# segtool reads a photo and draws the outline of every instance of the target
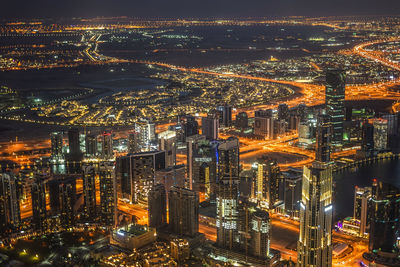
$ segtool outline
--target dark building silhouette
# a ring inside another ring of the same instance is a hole
[[[74,184],[68,183],[61,183],[60,185],[59,183],[60,213],[61,223],[63,228],[66,229],[73,227],[75,223],[75,217],[74,208],[76,197],[76,190],[73,185]]]
[[[366,152],[370,152],[374,150],[374,128],[372,124],[367,121],[364,121],[362,125],[362,143],[361,148],[362,146],[362,151]]]
[[[149,226],[151,227],[158,228],[162,227],[167,224],[166,207],[166,195],[165,186],[162,184],[158,184],[154,186],[153,186],[151,190],[149,191],[148,202],[148,212]]]
[[[199,127],[195,117],[191,116],[186,116],[185,121],[183,125],[185,136],[185,137],[194,136],[192,135],[197,135],[199,132]]]
[[[193,236],[197,234],[199,229],[199,198],[197,193],[191,190],[183,188],[176,187],[172,187],[169,193],[168,205],[169,209],[169,228],[174,234],[181,235]]]
[[[41,231],[45,231],[46,229],[46,198],[45,185],[44,181],[39,178],[41,177],[37,177],[37,179],[32,185],[31,191],[32,207],[33,216],[32,221],[35,230]]]
[[[86,153],[85,151],[86,156],[93,157],[97,155],[97,136],[92,134],[87,134],[85,139],[85,143]]]
[[[344,104],[345,98],[345,89],[346,77],[345,72],[341,70],[331,69],[326,72],[326,83],[325,102],[327,115],[329,115],[332,125],[332,143],[336,145],[341,145],[343,142],[344,126],[345,108]]]
[[[239,130],[243,130],[247,128],[248,128],[248,116],[246,112],[241,112],[236,116],[235,125],[236,123],[236,128],[241,129]]]
[[[19,200],[17,196],[16,181],[16,177],[12,174],[6,173],[2,173],[0,176],[0,235],[3,235],[6,231],[10,230],[14,230],[19,227],[21,220],[20,215],[20,211]]]
[[[212,140],[216,140],[218,139],[219,129],[219,118],[213,115],[208,115],[207,117],[203,117],[202,120],[202,135],[206,136],[207,139]]]
[[[96,173],[95,166],[93,165],[84,165],[83,168],[83,184],[84,206],[84,215],[88,220],[93,221],[95,220],[97,216],[96,209],[96,187],[95,183]]]
[[[372,187],[372,198],[371,219],[370,228],[369,251],[376,253],[399,253],[399,249],[397,245],[398,239],[400,236],[400,190],[392,185],[387,183],[381,182],[374,180]]]

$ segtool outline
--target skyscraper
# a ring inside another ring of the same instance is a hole
[[[364,121],[362,125],[362,143],[361,147],[364,152],[370,152],[374,150],[374,129],[373,125],[368,122],[369,121]]]
[[[83,184],[84,206],[84,216],[88,219],[92,221],[96,220],[96,188],[95,184],[96,176],[96,171],[94,166],[92,165],[84,165],[82,169],[83,169]]]
[[[134,132],[130,132],[128,136],[128,153],[138,153],[140,152],[139,139],[139,134],[137,132],[133,131]]]
[[[32,207],[33,218],[32,219],[33,225],[35,230],[41,231],[45,231],[46,229],[46,197],[45,186],[44,181],[39,178],[41,177],[37,177],[37,179],[32,185],[31,191]]]
[[[101,135],[102,137],[102,158],[105,159],[111,159],[114,157],[113,148],[113,141],[112,132],[110,131],[106,131]]]
[[[63,159],[63,133],[61,132],[53,132],[50,134],[51,142],[51,158],[55,161],[59,161]]]
[[[380,254],[391,253],[399,253],[399,248],[397,243],[400,237],[400,190],[392,185],[387,183],[381,182],[374,180],[372,187],[372,197],[371,220],[369,246],[369,250],[374,253]]]
[[[388,147],[388,121],[383,119],[375,119],[373,123],[373,127],[374,131],[373,135],[374,143],[374,149],[378,151],[383,151],[387,149]]]
[[[224,127],[228,127],[231,126],[232,122],[232,106],[225,104],[225,105],[217,107],[217,110],[221,112],[222,114],[222,121],[221,119],[222,124]]]
[[[217,245],[223,248],[228,249],[233,249],[235,245],[235,241],[238,234],[238,226],[239,222],[238,209],[239,184],[239,180],[237,176],[233,177],[226,176],[219,180],[217,186],[216,200],[217,210],[216,226],[217,228]]]
[[[316,145],[316,160],[320,162],[324,162],[326,163],[330,161],[331,146],[332,130],[332,125],[331,120],[330,122],[331,117],[327,115],[319,115],[317,119]]]
[[[279,185],[281,177],[280,169],[276,161],[272,160],[267,157],[262,157],[257,160],[257,167],[256,188],[255,193],[256,197],[259,201],[267,203],[267,205],[270,210],[274,209],[274,205],[279,199]]]
[[[79,160],[80,158],[81,153],[80,146],[80,142],[79,129],[77,128],[73,128],[68,130],[68,135],[69,153],[72,161],[73,160]]]
[[[185,137],[189,137],[195,135],[197,135],[199,132],[199,126],[197,122],[195,117],[191,116],[186,116],[186,118],[183,126],[184,132]]]
[[[2,173],[0,176],[0,235],[4,234],[6,230],[12,229],[16,229],[19,225],[21,220],[20,215],[20,210],[19,201],[17,197],[16,180],[13,174],[6,173]]]
[[[251,225],[251,229],[252,229],[251,233],[252,239],[251,238],[252,246],[252,254],[257,257],[264,259],[270,258],[270,231],[271,225],[270,220],[269,213],[263,210],[258,209],[257,211],[252,214]]]
[[[75,191],[72,184],[68,183],[61,183],[59,186],[60,208],[60,213],[62,222],[62,226],[66,229],[70,228],[70,227],[74,226],[75,222],[75,218],[74,209],[76,195],[75,197]]]
[[[171,231],[176,234],[180,235],[184,235],[193,236],[198,233],[199,225],[199,198],[197,193],[191,190],[183,188],[176,187],[172,187],[169,193],[168,208],[169,206],[169,226]]]
[[[148,202],[148,214],[149,226],[155,228],[159,228],[165,225],[166,225],[167,221],[166,210],[166,193],[165,188],[163,184],[158,184],[153,186],[151,190],[149,191]]]
[[[248,128],[248,114],[245,112],[241,112],[237,114],[235,122],[237,128],[241,130],[245,130],[244,129]]]
[[[86,156],[91,157],[93,157],[97,155],[97,139],[96,135],[91,134],[87,134],[85,140],[86,153],[85,151]]]
[[[297,267],[328,267],[332,266],[332,231],[331,227],[332,221],[332,169],[328,167],[324,168],[316,167],[304,167],[302,185],[302,200],[300,204],[300,233],[297,247],[298,255]]]
[[[148,119],[143,119],[135,123],[135,130],[139,135],[139,142],[141,150],[142,151],[150,151],[154,142],[156,142],[155,124]]]
[[[372,194],[371,196],[372,191],[371,187],[368,187],[360,188],[356,186],[355,188],[354,197],[354,205],[353,218],[359,221],[360,223],[360,231],[358,235],[363,236],[368,232],[370,223],[371,205],[371,200]]]
[[[194,135],[186,138],[187,150],[187,162],[188,184],[189,189],[193,190],[194,178],[194,160],[195,156],[197,153],[201,141],[205,141],[206,137],[203,135]]]
[[[345,94],[346,76],[344,71],[335,69],[331,69],[326,72],[326,89],[325,102],[327,115],[329,116],[332,124],[332,144],[337,145],[342,145],[343,143],[344,126],[345,108],[344,104],[345,98]]]
[[[165,155],[166,159],[165,158],[166,167],[171,167],[175,165],[176,163],[176,133],[177,132],[168,130],[163,132],[159,133],[158,137],[159,139],[159,150],[161,150],[165,151]]]
[[[114,164],[110,162],[101,162],[99,165],[100,194],[100,220],[103,225],[108,226],[115,226],[116,218],[117,200],[115,180]]]
[[[136,203],[140,200],[147,200],[148,193],[154,182],[155,172],[162,169],[165,169],[165,151],[153,151],[149,152],[145,152],[133,154],[129,154],[126,156],[118,157],[116,161],[116,174],[119,197],[128,199],[131,203]]]
[[[218,139],[219,127],[219,122],[218,118],[212,115],[208,115],[207,117],[203,117],[202,120],[202,133],[207,139],[212,140],[216,140]]]
[[[227,139],[220,141],[218,146],[217,153],[217,181],[225,177],[233,177],[234,179],[239,177],[240,170],[239,149],[239,141],[236,137],[231,137]]]

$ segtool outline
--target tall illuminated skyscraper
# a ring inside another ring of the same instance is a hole
[[[330,120],[330,116],[326,115],[319,115],[317,119],[316,142],[316,160],[320,162],[325,162],[325,163],[330,161],[331,146],[332,130],[332,124]]]
[[[271,225],[270,220],[269,213],[263,210],[258,210],[252,214],[251,224],[251,232],[252,240],[251,238],[252,246],[252,254],[257,257],[264,259],[270,258],[270,231]]]
[[[267,203],[269,209],[274,209],[274,204],[278,201],[279,197],[279,185],[281,177],[280,169],[276,161],[270,159],[266,157],[263,157],[257,160],[257,173],[255,187],[255,196],[259,201]]]
[[[325,102],[327,115],[329,116],[331,121],[333,130],[332,137],[332,144],[337,145],[341,145],[343,142],[344,126],[345,108],[344,104],[345,98],[345,93],[346,77],[345,72],[341,70],[331,69],[326,72],[326,89]]]
[[[74,212],[75,198],[76,200],[75,192],[76,192],[73,186],[73,184],[69,183],[61,183],[59,186],[60,209],[60,213],[62,222],[62,226],[66,229],[70,228],[70,227],[74,226],[75,222],[75,216]]]
[[[46,198],[45,185],[43,181],[38,177],[38,178],[32,185],[31,191],[32,207],[33,218],[32,220],[35,230],[43,231],[46,230]]]
[[[112,132],[110,131],[105,131],[102,135],[102,158],[105,159],[110,159],[114,157],[113,150],[113,143]]]
[[[53,132],[50,134],[51,142],[51,156],[52,160],[57,161],[59,161],[63,159],[63,133],[61,132]]]
[[[176,132],[174,131],[167,130],[158,134],[159,142],[159,150],[164,150],[165,152],[165,158],[166,156],[165,163],[166,167],[171,167],[175,165],[176,163]]]
[[[300,233],[297,247],[298,255],[297,267],[328,267],[332,266],[332,204],[332,168],[308,167],[304,167],[302,186],[302,199],[300,205]]]
[[[101,162],[99,165],[100,194],[100,220],[103,225],[108,226],[115,226],[116,220],[117,199],[116,190],[115,179],[114,164],[111,162]]]
[[[219,118],[213,115],[208,115],[207,117],[203,117],[202,120],[202,134],[206,136],[207,139],[212,140],[216,140],[218,139],[219,127]]]
[[[21,220],[20,215],[20,210],[19,201],[17,197],[16,180],[14,175],[6,173],[2,173],[4,174],[0,174],[0,235],[4,233],[6,230],[16,228],[19,226]]]
[[[217,226],[217,245],[223,248],[229,249],[233,249],[235,245],[236,239],[238,235],[239,222],[238,207],[239,185],[239,181],[238,177],[225,177],[220,179],[217,185],[216,201],[217,209],[216,228]]]
[[[90,220],[94,220],[96,217],[96,192],[95,181],[96,173],[95,169],[93,165],[84,165],[83,168],[83,183],[84,205],[84,209],[85,213],[84,214],[86,218]]]

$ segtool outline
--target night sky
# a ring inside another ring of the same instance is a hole
[[[254,16],[274,16],[297,15],[319,16],[332,15],[380,15],[385,14],[396,15],[400,14],[400,0],[185,0],[65,0],[2,0],[0,11],[1,18],[31,18],[54,17],[84,17],[109,16],[154,17],[215,17],[226,18]]]

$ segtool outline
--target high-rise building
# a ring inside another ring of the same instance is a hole
[[[135,130],[139,135],[139,142],[141,149],[141,151],[150,151],[155,144],[157,140],[156,139],[155,124],[148,119],[143,119],[135,123]]]
[[[193,190],[194,180],[194,160],[201,142],[205,141],[206,137],[203,135],[194,135],[186,138],[187,150],[187,162],[188,184],[189,189]]]
[[[332,124],[332,144],[337,145],[342,145],[343,141],[344,128],[345,106],[344,107],[345,95],[346,77],[345,72],[341,70],[331,69],[326,72],[326,89],[325,102],[327,115],[329,116]]]
[[[140,145],[139,135],[137,132],[133,131],[134,132],[130,132],[128,136],[128,153],[130,154],[134,153],[138,153],[140,152],[140,148],[139,143]]]
[[[148,216],[149,226],[157,229],[164,226],[167,222],[166,209],[166,192],[165,188],[163,184],[158,184],[153,186],[151,190],[149,191],[148,200]]]
[[[161,150],[165,151],[165,155],[166,159],[165,158],[166,167],[171,167],[175,165],[176,163],[176,133],[177,132],[168,130],[163,132],[159,133],[158,137],[159,139],[159,150]]]
[[[222,113],[222,119],[221,121],[223,126],[226,127],[230,127],[232,124],[232,106],[226,104],[222,106],[218,106],[217,109],[219,111]]]
[[[219,127],[219,121],[217,117],[210,115],[206,116],[208,117],[202,117],[202,135],[206,136],[207,139],[212,140],[216,140],[218,139]]]
[[[20,214],[20,210],[19,201],[17,196],[16,179],[13,174],[6,173],[2,173],[0,176],[0,231],[0,235],[4,234],[8,229],[15,229],[19,226],[21,221]]]
[[[69,153],[72,161],[73,160],[79,160],[81,154],[80,145],[80,140],[79,129],[77,128],[73,128],[68,130],[68,135]]]
[[[307,267],[311,266],[318,267],[328,267],[332,266],[332,181],[332,169],[328,166],[322,167],[321,165],[318,167],[304,167],[302,185],[302,200],[300,203],[300,233],[297,247],[298,255],[298,267]]]
[[[113,148],[113,141],[112,132],[110,131],[106,131],[101,134],[102,139],[102,158],[105,159],[111,159],[114,157]]]
[[[374,149],[378,151],[383,151],[387,149],[388,147],[388,121],[383,119],[377,119],[373,121],[374,134],[373,132],[374,145]]]
[[[116,161],[116,172],[118,191],[119,197],[127,199],[132,203],[136,203],[140,200],[147,200],[148,193],[154,183],[155,172],[162,169],[165,169],[165,151],[152,151],[150,152],[145,152],[133,154],[129,154],[126,156],[118,157]]]
[[[73,176],[57,175],[47,182],[48,188],[49,188],[50,202],[51,211],[52,215],[57,215],[61,213],[61,208],[62,210],[61,203],[62,205],[61,198],[61,194],[60,185],[71,184],[73,193],[72,194],[73,198],[75,198],[76,194],[76,177]],[[73,199],[73,203],[75,203],[75,199]]]
[[[252,214],[251,225],[251,229],[252,255],[264,259],[270,258],[270,230],[271,226],[269,213],[260,209]]]
[[[92,165],[84,165],[82,169],[83,169],[83,184],[84,206],[84,216],[89,220],[93,221],[95,220],[97,215],[96,212],[96,173],[95,167]]]
[[[183,126],[184,132],[184,134],[186,138],[194,135],[198,135],[199,131],[199,126],[197,121],[195,117],[191,116],[186,116],[185,121]]]
[[[356,186],[355,188],[354,199],[354,204],[353,217],[354,219],[359,221],[360,223],[360,230],[359,235],[361,236],[365,236],[365,234],[369,232],[370,218],[371,203],[372,191],[371,187],[368,187],[360,188]]]
[[[218,146],[217,153],[217,181],[225,177],[232,177],[238,179],[240,171],[239,148],[239,142],[238,138],[233,137],[229,137],[228,139],[220,141]]]
[[[372,187],[372,197],[371,220],[369,244],[369,250],[374,253],[381,254],[389,253],[398,254],[399,252],[398,241],[400,237],[400,190],[392,185],[387,183],[381,182],[374,180]]]
[[[282,173],[284,178],[285,189],[284,196],[284,200],[285,214],[291,217],[299,217],[300,208],[299,204],[302,198],[302,170],[292,169]]]
[[[272,210],[276,206],[274,206],[279,199],[279,185],[281,177],[280,169],[276,161],[270,159],[266,157],[263,157],[257,160],[257,172],[255,189],[255,194],[257,199],[262,202],[266,203],[268,208]]]
[[[362,125],[362,143],[361,147],[364,152],[370,152],[374,150],[374,129],[373,125],[368,122],[369,121],[364,121]]]
[[[217,188],[216,198],[217,212],[216,224],[217,230],[217,245],[223,248],[232,250],[235,246],[236,238],[238,235],[239,218],[238,209],[239,183],[238,177],[232,177],[226,176],[218,181]]]
[[[75,219],[74,208],[76,196],[75,195],[75,191],[72,184],[70,183],[61,183],[59,186],[60,208],[60,212],[62,223],[63,228],[67,229],[75,225]]]
[[[63,159],[63,133],[61,132],[53,132],[50,134],[51,140],[51,156],[52,160],[57,161],[59,161]]]
[[[241,112],[237,114],[235,122],[237,128],[243,131],[244,130],[248,128],[248,114],[245,112]]]
[[[41,231],[45,231],[46,229],[46,197],[45,186],[44,181],[39,178],[41,177],[38,177],[38,178],[32,185],[31,191],[32,209],[33,218],[32,219],[33,225],[35,230]]]
[[[316,160],[320,162],[324,162],[326,163],[330,161],[331,145],[332,132],[332,128],[331,117],[327,115],[319,115],[317,121],[316,144]]]
[[[199,227],[199,198],[197,193],[191,190],[183,188],[176,187],[172,187],[169,193],[168,199],[169,215],[169,227],[172,232],[176,234],[181,235],[193,236],[198,233]]]
[[[97,154],[97,139],[96,135],[91,134],[87,134],[85,140],[85,144],[86,150],[85,155],[88,157],[95,157]]]
[[[183,164],[155,171],[155,175],[154,184],[160,184],[164,185],[166,193],[168,194],[168,193],[172,187],[173,186],[181,187],[185,187],[187,185],[186,182],[186,166]]]
[[[116,222],[117,197],[116,193],[115,174],[115,170],[113,162],[101,162],[99,165],[99,171],[100,193],[100,220],[103,225],[108,226],[115,226]]]

